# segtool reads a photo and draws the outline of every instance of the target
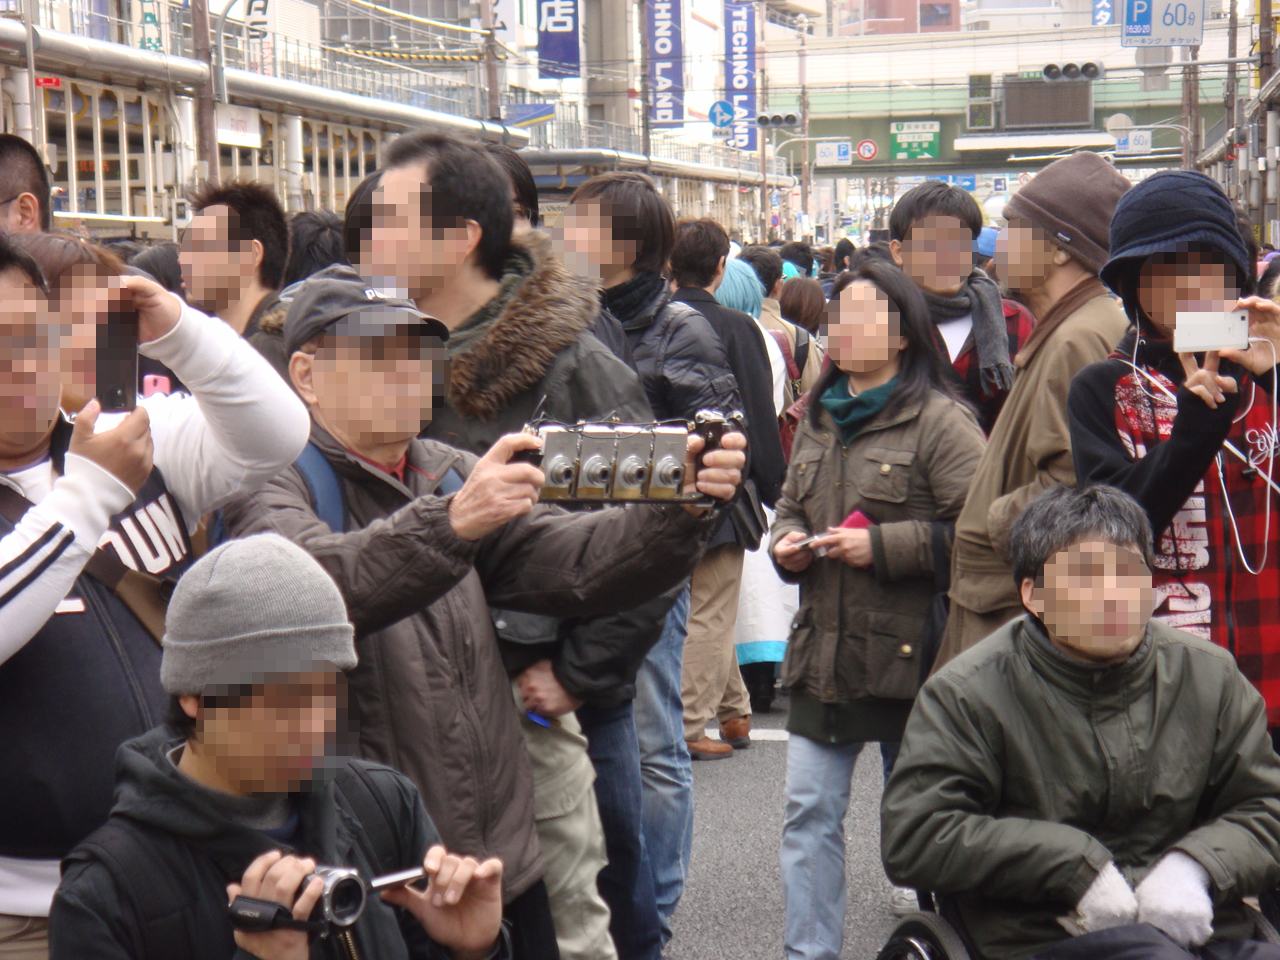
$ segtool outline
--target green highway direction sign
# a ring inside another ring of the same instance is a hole
[[[890,157],[894,160],[935,159],[939,158],[941,125],[939,121],[903,121],[890,123]]]

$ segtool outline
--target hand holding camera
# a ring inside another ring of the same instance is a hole
[[[1250,342],[1245,349],[1224,349],[1220,351],[1221,357],[1239,364],[1256,376],[1262,376],[1275,367],[1280,351],[1280,304],[1265,298],[1253,296],[1239,300],[1236,308],[1248,311],[1248,337],[1252,340],[1270,340],[1271,348],[1266,343]]]
[[[450,503],[449,518],[455,534],[463,540],[474,541],[529,513],[537,502],[544,479],[542,472],[532,464],[513,459],[523,451],[538,451],[541,446],[540,440],[531,434],[522,433],[502,436],[479,461]]]
[[[815,539],[797,530],[784,535],[775,545],[773,549],[774,558],[782,568],[792,573],[801,573],[808,569],[815,557],[810,545]]]
[[[687,443],[685,475],[691,479],[686,483],[684,492],[688,496],[702,495],[725,502],[732,500],[741,484],[742,472],[745,467],[747,440],[744,433],[737,431],[724,431],[715,438],[714,447],[708,448],[707,439],[696,432],[690,434]],[[685,508],[696,514],[703,511],[691,504]]]
[[[429,881],[425,891],[406,886],[384,891],[382,896],[385,901],[405,910],[414,916],[434,941],[452,952],[453,960],[485,960],[492,952],[501,929],[503,863],[494,857],[479,863],[475,858],[451,854],[440,844],[428,849],[422,869]]]
[[[179,323],[182,307],[181,302],[176,295],[170,293],[157,283],[147,278],[134,275],[118,277],[120,289],[112,292],[120,299],[120,309],[135,311],[138,318],[138,343],[145,343],[159,339],[171,331]]]
[[[249,865],[240,883],[227,885],[228,901],[233,904],[242,897],[265,904],[278,904],[286,910],[299,927],[292,929],[279,927],[274,916],[263,916],[265,928],[253,933],[237,925],[234,936],[237,946],[261,960],[308,960],[310,954],[308,925],[324,890],[323,878],[313,875],[317,865],[314,860],[284,854],[276,849],[260,856]]]
[[[135,408],[113,428],[99,433],[94,432],[101,406],[98,400],[91,400],[79,413],[74,424],[68,451],[94,463],[117,479],[136,495],[152,471],[153,443],[147,411],[143,408]]]

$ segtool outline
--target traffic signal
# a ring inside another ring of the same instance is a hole
[[[785,114],[762,114],[757,117],[756,121],[759,127],[766,128],[798,128],[801,124],[800,117],[794,113]]]
[[[1102,63],[1090,61],[1078,64],[1073,62],[1061,64],[1052,63],[1045,65],[1042,71],[1043,80],[1049,82],[1087,80],[1094,81],[1102,78],[1105,72]]]

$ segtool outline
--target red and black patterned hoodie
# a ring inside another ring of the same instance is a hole
[[[1239,366],[1222,361],[1221,374],[1236,377],[1240,391],[1213,411],[1182,385],[1186,375],[1167,341],[1145,336],[1137,345],[1136,364],[1176,395],[1176,403],[1134,369],[1136,332],[1132,328],[1109,358],[1082,369],[1073,382],[1067,402],[1073,455],[1080,484],[1108,484],[1131,494],[1148,513],[1155,538],[1155,618],[1226,647],[1266,700],[1269,726],[1280,727],[1280,539],[1266,530],[1267,463],[1277,438],[1270,414],[1274,375],[1253,379]],[[1256,570],[1266,543],[1271,540],[1264,569],[1254,576],[1242,564],[1227,507],[1228,498],[1245,557]],[[1246,464],[1224,450],[1228,440],[1251,461]],[[1280,502],[1273,503],[1273,525],[1280,527]]]

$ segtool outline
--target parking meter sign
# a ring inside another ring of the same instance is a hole
[[[1205,0],[1125,0],[1122,39],[1122,46],[1200,46],[1204,35]]]

